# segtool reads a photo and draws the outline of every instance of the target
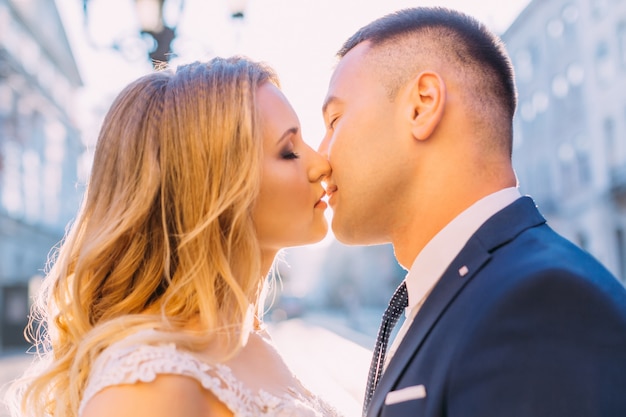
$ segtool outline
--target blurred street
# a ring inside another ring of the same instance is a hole
[[[370,335],[362,334],[343,326],[340,320],[333,319],[331,316],[311,315],[268,324],[270,332],[278,348],[283,354],[288,364],[306,387],[320,395],[346,416],[360,416],[361,402],[365,387],[371,354],[370,350],[362,345],[373,345],[375,339]],[[15,351],[0,355],[0,397],[3,396],[7,383],[20,375],[31,360],[30,356]],[[4,405],[0,402],[0,417],[8,417],[8,413]]]

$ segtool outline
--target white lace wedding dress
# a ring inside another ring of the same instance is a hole
[[[94,364],[79,409],[79,417],[90,399],[104,388],[119,385],[153,381],[160,374],[170,374],[186,376],[197,380],[205,389],[209,390],[238,417],[259,416],[275,417],[290,416],[315,417],[338,417],[339,413],[330,405],[306,389],[290,372],[276,351],[268,334],[264,330],[253,332],[241,353],[228,362],[221,364],[210,364],[199,359],[196,355],[177,348],[174,344],[157,344],[131,343],[126,339],[112,345],[103,351]],[[273,374],[283,372],[282,379],[288,371],[293,383],[286,387],[272,384]],[[269,363],[273,363],[272,368],[266,368]],[[263,388],[266,380],[268,389]],[[136,334],[131,340],[137,340]],[[276,362],[281,366],[273,366]]]

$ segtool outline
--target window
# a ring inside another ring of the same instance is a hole
[[[577,63],[571,63],[567,68],[566,72],[566,76],[568,81],[571,85],[578,86],[582,84],[584,80],[584,76],[585,76],[583,67]]]
[[[619,51],[619,64],[621,68],[626,69],[626,22],[623,21],[618,24],[617,30],[617,40]]]
[[[574,23],[578,20],[579,16],[579,11],[578,7],[574,4],[568,4],[563,8],[562,13],[562,17],[565,23],[569,24],[573,24]]]
[[[558,38],[562,36],[564,31],[564,25],[563,23],[560,19],[556,18],[555,19],[551,19],[548,23],[546,29],[549,36],[553,38]]]
[[[615,124],[612,118],[605,118],[603,125],[603,132],[607,155],[607,163],[609,168],[611,169],[616,167],[618,163],[618,159],[617,146],[615,135]]]
[[[573,144],[576,150],[576,155],[578,167],[578,173],[580,184],[583,186],[591,184],[592,180],[591,157],[590,152],[591,154],[592,147],[590,143],[588,135],[582,132],[574,136]]]
[[[560,194],[565,198],[569,197],[575,194],[578,185],[576,167],[576,151],[570,143],[564,142],[558,148],[557,154],[560,177]]]
[[[609,7],[608,2],[608,0],[591,0],[591,6],[592,16],[596,19],[601,19],[605,16],[607,12]]]
[[[568,95],[569,89],[569,84],[567,78],[564,76],[559,74],[554,77],[552,81],[552,92],[555,97],[559,98],[563,98]]]
[[[21,183],[22,177],[21,155],[22,151],[18,144],[13,141],[9,141],[4,143],[3,173],[4,172],[2,188],[0,187],[2,191],[1,200],[1,204],[8,212],[16,217],[22,217],[23,211],[23,199]]]
[[[611,56],[608,44],[605,42],[601,42],[596,46],[595,61],[596,74],[598,82],[602,85],[606,85],[613,78],[614,72],[614,65]]]

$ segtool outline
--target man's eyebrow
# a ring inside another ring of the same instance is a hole
[[[293,127],[286,130],[277,141],[277,143],[283,142],[282,141],[286,138],[291,135],[296,135],[298,132],[298,127]]]
[[[334,96],[331,96],[327,97],[322,107],[322,113],[325,114],[327,110],[328,106],[336,102],[339,102],[340,100],[338,97]]]

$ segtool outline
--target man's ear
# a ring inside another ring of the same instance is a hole
[[[411,130],[415,138],[419,140],[423,140],[427,139],[431,136],[442,119],[446,103],[446,84],[438,73],[431,71],[424,71],[414,78],[410,87],[409,95],[412,108],[411,123]]]

